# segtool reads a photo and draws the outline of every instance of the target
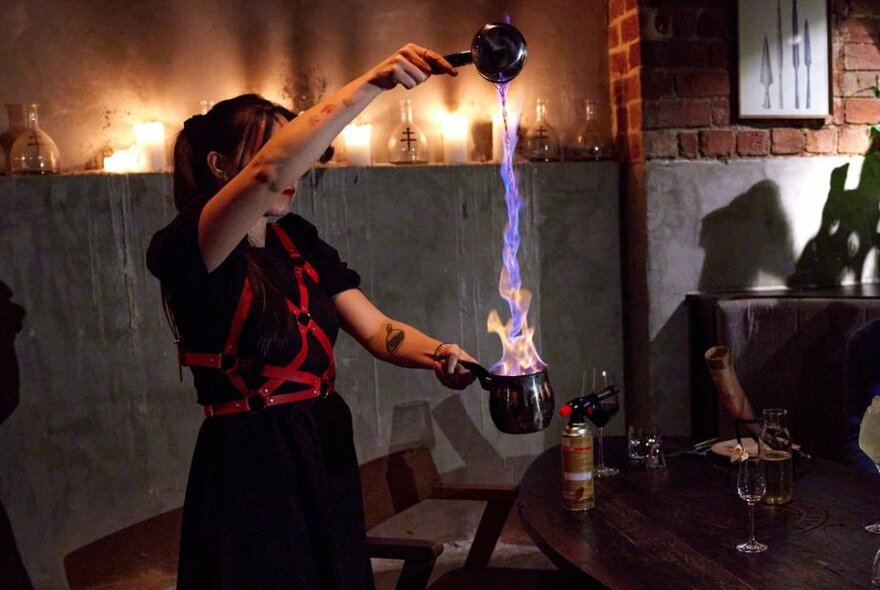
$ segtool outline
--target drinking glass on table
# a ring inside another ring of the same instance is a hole
[[[874,461],[880,471],[880,396],[875,396],[869,406],[864,413],[859,432],[859,445],[861,449],[870,459]],[[880,521],[866,525],[864,528],[867,532],[874,534],[880,534]]]
[[[874,558],[872,568],[872,576],[871,580],[872,584],[876,587],[880,587],[880,551],[879,549]]]
[[[597,465],[594,469],[595,477],[599,478],[612,476],[620,473],[617,468],[605,465],[604,460],[604,427],[614,415],[618,413],[620,406],[616,390],[610,395],[599,400],[593,407],[592,411],[587,414],[588,418],[597,428],[598,434],[596,447],[598,458]],[[615,385],[613,372],[605,370],[598,371],[594,367],[592,381],[592,392],[597,393]]]
[[[749,517],[749,540],[736,546],[737,550],[744,553],[758,553],[767,550],[767,545],[756,541],[754,532],[755,504],[766,494],[766,482],[763,463],[760,456],[750,456],[740,461],[737,480],[737,490],[740,497],[748,503]]]

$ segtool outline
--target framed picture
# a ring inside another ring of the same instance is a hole
[[[824,118],[831,113],[831,79],[829,29],[829,13],[827,0],[738,0],[739,118]]]

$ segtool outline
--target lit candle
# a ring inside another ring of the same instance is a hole
[[[134,132],[138,148],[142,151],[143,170],[149,172],[161,171],[166,168],[167,164],[164,125],[158,121],[152,121],[134,125]]]
[[[124,150],[116,150],[109,157],[104,157],[103,162],[104,171],[108,173],[125,173],[141,171],[143,168],[141,157],[141,149],[136,145]]]
[[[444,155],[444,162],[451,164],[458,164],[468,162],[468,149],[469,121],[465,116],[456,114],[450,114],[443,118],[442,127],[442,131]]]
[[[351,166],[369,166],[371,163],[371,136],[372,126],[369,124],[350,124],[344,128],[343,134],[347,164]]]

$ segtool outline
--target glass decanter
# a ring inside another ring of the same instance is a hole
[[[786,426],[787,412],[784,408],[763,409],[763,427],[761,435],[762,447],[761,456],[765,470],[766,492],[763,498],[764,503],[774,505],[785,504],[791,500],[793,493],[793,466],[791,442],[789,432]]]
[[[38,104],[29,104],[27,108],[25,122],[26,130],[15,139],[10,152],[10,169],[13,174],[37,174],[58,173],[60,169],[60,154],[54,141],[39,127]]]
[[[7,113],[8,123],[7,129],[2,133],[0,133],[0,146],[2,149],[4,166],[0,169],[0,173],[7,173],[11,172],[9,158],[12,146],[15,140],[25,129],[24,120],[24,105],[17,103],[9,103],[4,105]]]
[[[388,140],[389,159],[392,164],[412,164],[425,163],[428,158],[428,145],[426,135],[414,124],[412,103],[411,99],[400,100],[400,112],[401,122],[392,132]]]
[[[598,160],[602,158],[603,152],[602,146],[603,142],[598,125],[596,110],[597,110],[597,105],[596,101],[589,99],[584,99],[581,103],[582,110],[581,115],[582,119],[574,137],[573,154],[573,158],[577,160]]]
[[[537,98],[536,105],[536,119],[526,135],[526,155],[530,161],[543,161],[547,162],[560,160],[560,146],[558,133],[547,120],[547,101]]]

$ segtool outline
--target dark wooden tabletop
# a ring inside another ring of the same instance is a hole
[[[596,507],[586,512],[568,512],[560,506],[561,463],[558,446],[543,452],[528,469],[520,484],[518,511],[524,526],[539,548],[561,569],[583,577],[583,587],[622,589],[765,589],[769,590],[873,588],[870,582],[871,563],[880,545],[880,536],[866,533],[862,525],[880,519],[880,475],[861,473],[842,465],[818,460],[801,460],[796,469],[793,500],[783,507],[756,506],[756,538],[770,547],[765,553],[744,556],[735,549],[736,544],[747,539],[747,506],[736,494],[736,469],[727,462],[703,456],[681,455],[668,459],[667,469],[647,470],[627,467],[624,438],[606,438],[606,463],[622,469],[618,475],[596,481]]]

